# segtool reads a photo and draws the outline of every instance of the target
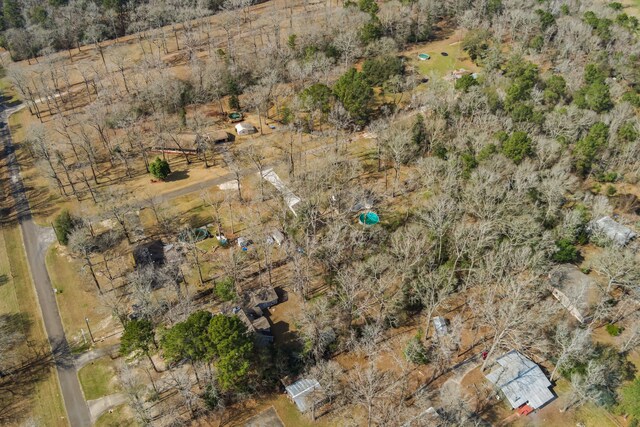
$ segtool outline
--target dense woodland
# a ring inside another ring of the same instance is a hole
[[[58,201],[72,207],[56,217],[58,241],[82,264],[82,275],[123,330],[120,351],[130,364],[118,374],[136,418],[142,425],[178,425],[196,418],[231,420],[245,402],[281,392],[281,379],[303,376],[319,379],[323,402],[310,416],[330,425],[432,425],[442,426],[493,425],[494,390],[479,382],[472,393],[449,380],[460,362],[486,351],[486,360],[473,359],[483,373],[503,353],[514,348],[545,366],[549,379],[569,384],[554,406],[568,412],[590,403],[627,418],[631,426],[640,422],[640,381],[629,357],[640,344],[640,267],[637,241],[621,246],[595,230],[594,221],[606,216],[639,231],[640,129],[639,21],[622,4],[603,1],[433,0],[294,4],[280,7],[266,2],[258,13],[249,2],[117,1],[3,1],[4,43],[15,61],[40,56],[32,61],[7,65],[7,74],[35,121],[28,126],[23,147],[41,175],[46,175]],[[153,176],[163,181],[178,162],[194,166],[222,167],[238,179],[261,171],[274,162],[285,165],[283,178],[301,200],[294,216],[278,192],[260,183],[251,193],[243,187],[223,195],[199,194],[208,222],[232,235],[227,209],[250,232],[255,245],[246,253],[235,246],[206,254],[160,198],[137,199],[118,186]],[[290,322],[294,337],[262,347],[230,308],[243,303],[247,290],[272,283],[283,268],[285,287],[302,307]],[[249,148],[227,150],[198,138],[198,155],[154,156],[149,148],[180,143],[180,133],[202,134],[235,109],[253,115],[261,136],[267,122],[277,123],[279,144],[268,152],[258,136]],[[435,75],[420,75],[403,54],[415,44],[442,39],[455,30],[463,32],[462,47],[480,71],[452,81]],[[574,264],[598,285],[589,320],[579,324],[551,295],[549,273],[558,264]],[[135,245],[157,237],[171,242],[183,232],[180,255],[162,265],[121,262]],[[381,224],[368,227],[357,223],[354,207],[367,202],[381,215]],[[270,226],[283,230],[289,242],[276,250],[264,242]],[[439,313],[448,315],[449,335],[437,337],[430,319]],[[135,211],[152,210],[156,226],[141,233]],[[322,156],[307,163],[305,144],[322,140]],[[163,374],[159,384],[134,370],[141,364]],[[72,59],[85,48],[95,51],[93,63]],[[123,44],[99,44],[126,34],[136,34]],[[98,208],[87,212],[73,206],[80,200]],[[180,74],[167,58],[179,51]],[[428,407],[437,407],[438,418],[420,416]],[[175,27],[171,25],[217,13],[214,17]],[[600,337],[621,335],[613,345]],[[189,271],[198,279],[185,283]]]
[[[221,9],[224,3],[216,0],[197,1],[182,1],[94,0],[84,1],[52,0],[34,1],[8,0],[2,2],[2,17],[0,21],[2,32],[2,46],[10,51],[13,60],[31,58],[61,50],[70,49],[151,29],[182,22],[209,15]],[[241,0],[233,7],[243,5]]]

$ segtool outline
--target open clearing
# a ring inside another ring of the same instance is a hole
[[[445,77],[455,70],[464,69],[471,72],[477,72],[479,69],[470,59],[462,47],[463,32],[457,31],[445,39],[413,45],[410,49],[402,53],[409,58],[409,64],[415,67],[423,75],[429,77],[431,76],[441,78]],[[419,60],[418,55],[422,53],[430,54],[430,59],[426,60]]]

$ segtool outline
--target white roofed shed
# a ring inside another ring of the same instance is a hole
[[[300,411],[303,413],[307,412],[313,404],[313,391],[321,387],[318,381],[314,379],[305,379],[303,378],[286,387],[286,392],[294,402]]]
[[[248,135],[253,134],[257,132],[257,129],[251,124],[247,122],[242,122],[235,125],[236,133],[239,135]]]

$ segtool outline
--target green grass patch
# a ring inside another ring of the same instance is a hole
[[[454,70],[464,68],[471,71],[468,62],[460,59],[468,57],[461,47],[461,43],[458,44],[446,46],[446,48],[430,51],[428,46],[425,47],[424,53],[428,53],[431,58],[424,61],[418,59],[417,54],[410,60],[414,63],[421,74],[428,76],[434,74],[442,78]],[[441,54],[446,52],[446,56]]]
[[[615,422],[615,418],[603,408],[599,407],[592,403],[587,403],[576,410],[576,419],[587,427],[615,427],[619,425]]]
[[[613,336],[615,337],[620,335],[624,329],[625,328],[623,328],[616,324],[606,324],[605,328],[609,335]]]
[[[107,412],[100,416],[96,422],[94,427],[137,427],[139,424],[135,420],[128,409],[126,405],[122,405],[115,408],[111,413]]]
[[[78,371],[78,375],[86,400],[91,400],[96,399],[118,392],[120,388],[117,386],[116,373],[113,363],[109,357],[103,357],[88,364]]]

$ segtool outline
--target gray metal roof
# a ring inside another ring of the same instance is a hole
[[[433,322],[437,333],[437,335],[442,336],[447,334],[448,333],[448,329],[446,319],[440,316],[438,316],[433,318]]]
[[[534,409],[539,408],[554,398],[553,394],[549,389],[551,384],[538,365],[515,350],[513,350],[498,359],[497,362],[500,366],[485,376],[487,379],[500,388],[514,409],[518,408],[525,404],[527,404]]]
[[[315,389],[319,389],[320,385],[318,381],[314,379],[301,379],[286,387],[286,391],[295,403],[299,410],[304,413],[312,406],[311,394]]]
[[[630,240],[634,239],[637,235],[633,230],[615,221],[610,216],[605,216],[596,221],[594,227],[596,230],[602,232],[605,236],[621,246],[626,245]]]

